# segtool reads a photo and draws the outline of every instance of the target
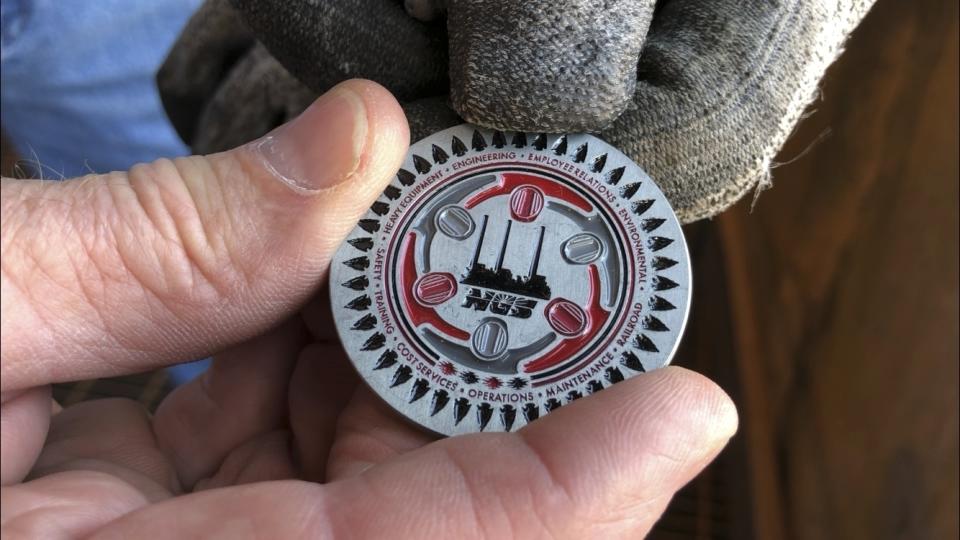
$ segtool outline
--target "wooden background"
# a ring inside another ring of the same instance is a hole
[[[958,537],[958,235],[958,11],[956,0],[879,1],[850,41],[847,50],[822,83],[822,99],[810,107],[816,113],[801,123],[780,155],[772,189],[761,193],[752,210],[748,199],[713,221],[688,227],[695,267],[694,316],[681,361],[713,374],[733,394],[741,410],[742,428],[737,440],[711,471],[688,488],[678,501],[694,495],[706,516],[680,530],[665,517],[654,537],[740,537],[808,539],[952,539]]]

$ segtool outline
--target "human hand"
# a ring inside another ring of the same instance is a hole
[[[409,142],[402,110],[383,87],[351,80],[322,97],[303,115],[266,138],[229,152],[136,166],[129,171],[53,183],[4,180],[2,187],[2,430],[2,491],[0,511],[4,537],[313,537],[346,536],[375,537],[635,537],[648,531],[673,495],[718,453],[736,429],[736,412],[726,395],[704,377],[679,368],[667,368],[634,377],[551,413],[515,433],[471,435],[438,440],[401,419],[359,382],[337,341],[323,292],[316,296],[336,247],[397,170]],[[84,402],[61,411],[51,403],[48,384],[150,369],[216,352],[214,364],[204,376],[172,392],[152,417],[135,402],[117,399]]]

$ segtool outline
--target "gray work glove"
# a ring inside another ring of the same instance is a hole
[[[158,78],[164,100],[186,85],[187,70],[171,78],[172,63],[195,65],[210,61],[223,69],[217,85],[200,100],[206,104],[191,126],[177,126],[199,152],[221,149],[255,137],[298,112],[315,96],[347,77],[375,79],[396,94],[408,113],[413,141],[464,119],[490,128],[538,132],[595,131],[640,164],[658,182],[684,223],[717,214],[752,189],[768,185],[772,160],[813,97],[824,71],[839,53],[846,38],[872,4],[872,0],[660,0],[572,0],[532,1],[449,0],[408,0],[405,8],[419,19],[406,15],[400,3],[390,0],[345,0],[317,3],[310,0],[236,0],[232,1],[250,30],[234,20],[231,38],[197,40],[215,13],[231,11],[225,0],[210,0],[184,32]],[[253,32],[272,55],[252,43],[242,55],[228,45]]]
[[[310,55],[278,55],[288,65],[302,74],[299,81],[259,43],[228,0],[207,0],[190,20],[157,75],[160,96],[175,129],[196,154],[204,154],[226,150],[257,138],[299,114],[319,95],[342,80],[358,77],[373,79],[388,87],[404,105],[414,140],[463,121],[447,106],[446,35],[442,24],[426,25],[408,16],[401,5],[391,0],[339,0],[304,9],[300,2],[289,2],[294,8],[276,19],[281,32],[286,17],[298,22],[289,28],[300,29],[312,26],[297,17],[298,10],[312,13],[320,27],[304,36],[299,51],[310,51]],[[283,10],[288,3],[271,0],[271,9]],[[256,13],[256,4],[251,3],[251,13]]]

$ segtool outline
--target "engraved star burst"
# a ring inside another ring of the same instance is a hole
[[[527,386],[527,382],[524,378],[516,377],[511,379],[508,384],[512,389],[519,390]]]
[[[445,362],[440,363],[439,367],[442,373],[446,375],[452,375],[456,373],[456,368],[453,363],[448,361],[443,361]]]
[[[485,379],[484,383],[488,388],[493,389],[497,389],[502,386],[502,382],[499,378],[491,376]]]

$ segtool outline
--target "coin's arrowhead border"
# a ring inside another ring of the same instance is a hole
[[[562,402],[556,396],[500,406],[453,395],[423,378],[415,377],[412,368],[400,360],[396,351],[388,345],[370,299],[369,261],[383,218],[404,200],[404,195],[418,180],[449,160],[451,154],[459,158],[471,153],[483,153],[491,149],[513,148],[566,157],[599,175],[608,186],[617,187],[617,196],[629,205],[630,211],[639,218],[654,275],[645,314],[630,345],[620,352],[617,365],[607,368],[603,377],[589,380],[581,388],[591,394],[633,376],[668,364],[680,342],[688,316],[692,287],[688,253],[681,228],[664,195],[646,173],[619,151],[596,137],[580,135],[491,131],[465,124],[441,131],[411,146],[411,150],[395,178],[346,239],[331,263],[331,300],[337,330],[353,364],[367,383],[399,412],[428,429],[444,435],[481,431],[513,431],[584,395],[578,388],[567,393]],[[466,369],[457,373],[463,384],[521,389],[529,383],[522,378],[481,377]],[[655,335],[670,332],[669,322],[677,329],[672,343],[663,343]],[[451,423],[434,421],[445,414],[451,417],[453,429],[443,429]],[[674,230],[659,235],[650,235],[667,224]],[[635,165],[641,177],[633,178],[628,172]],[[447,361],[444,368],[456,374],[456,367]],[[375,376],[383,379],[379,385],[371,384]],[[420,406],[414,415],[410,406]],[[390,387],[381,392],[377,387]]]

